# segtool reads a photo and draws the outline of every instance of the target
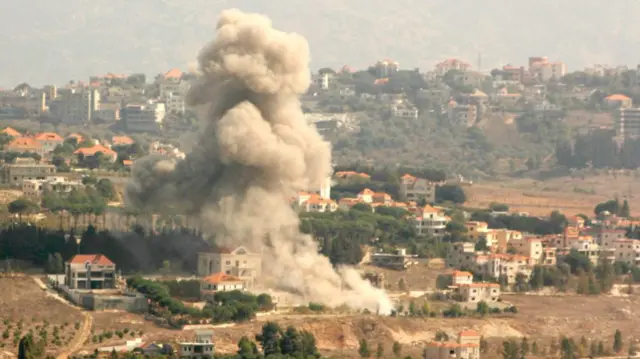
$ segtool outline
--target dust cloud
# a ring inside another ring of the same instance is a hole
[[[264,278],[262,285],[291,292],[306,300],[333,306],[344,305],[388,314],[392,309],[391,302],[383,291],[372,286],[352,268],[344,267],[335,270],[326,257],[318,254],[317,244],[310,236],[300,233],[298,216],[288,201],[301,190],[319,187],[331,171],[331,147],[304,118],[298,97],[308,89],[310,82],[308,42],[300,35],[274,30],[268,17],[232,9],[221,13],[214,40],[203,48],[198,57],[198,75],[187,95],[187,104],[202,113],[199,132],[191,150],[184,160],[178,161],[155,155],[140,159],[136,162],[126,189],[126,201],[129,206],[155,212],[171,211],[199,217],[201,230],[214,238],[218,245],[243,245],[262,254]]]

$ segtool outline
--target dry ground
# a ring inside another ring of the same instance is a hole
[[[403,352],[417,357],[425,343],[431,341],[438,330],[444,330],[452,339],[461,330],[469,328],[477,330],[489,341],[491,351],[497,350],[503,339],[508,337],[519,338],[526,336],[531,344],[535,340],[539,348],[548,349],[552,340],[562,335],[573,336],[578,343],[583,335],[588,340],[602,340],[606,346],[610,347],[615,330],[620,328],[625,339],[625,346],[631,338],[640,338],[640,330],[635,319],[640,313],[640,297],[580,297],[576,296],[558,297],[514,296],[505,296],[505,300],[517,306],[521,312],[515,315],[503,314],[497,317],[448,319],[442,318],[399,318],[368,316],[282,316],[270,318],[282,326],[293,325],[301,329],[310,331],[316,336],[320,350],[335,357],[357,358],[358,341],[365,337],[374,352],[378,344],[384,345],[386,353],[390,353],[393,342],[397,341],[402,344]],[[232,327],[216,329],[216,345],[219,350],[229,352],[236,350],[235,343],[244,335],[252,336],[259,331],[262,323],[253,322]]]
[[[633,216],[640,216],[640,187],[640,180],[635,173],[627,172],[619,174],[606,174],[556,178],[545,181],[538,181],[531,179],[511,179],[500,182],[491,182],[475,183],[469,187],[465,187],[468,199],[466,205],[470,207],[487,208],[491,202],[496,202],[508,204],[512,210],[527,212],[533,215],[547,215],[554,210],[558,210],[567,215],[574,215],[580,213],[591,215],[596,204],[617,197],[629,200]]]
[[[44,291],[37,286],[30,277],[19,277],[17,278],[0,278],[0,351],[8,351],[17,354],[17,341],[13,338],[19,338],[32,331],[35,339],[39,341],[42,337],[40,333],[47,332],[47,352],[56,353],[71,343],[78,332],[75,326],[81,327],[83,320],[81,312],[53,298],[46,296]],[[54,332],[57,328],[59,341],[55,341]]]

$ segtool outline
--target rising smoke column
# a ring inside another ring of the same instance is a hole
[[[310,81],[308,44],[302,36],[273,30],[269,19],[261,15],[244,13],[236,9],[223,12],[219,20],[215,39],[201,50],[198,59],[200,74],[187,95],[188,104],[202,110],[200,129],[191,152],[180,162],[161,156],[150,156],[137,160],[125,192],[128,205],[156,212],[171,210],[198,216],[203,232],[214,236],[217,243],[223,245],[244,245],[263,254],[263,270],[276,288],[286,289],[308,300],[333,306],[344,305],[387,313],[391,311],[390,301],[382,291],[373,287],[350,268],[334,269],[326,257],[319,255],[317,245],[312,238],[299,232],[299,218],[288,201],[300,191],[320,186],[331,170],[331,148],[305,120],[297,97],[308,89]]]

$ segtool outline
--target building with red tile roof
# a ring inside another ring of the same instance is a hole
[[[5,146],[5,152],[16,152],[21,153],[26,152],[35,153],[43,156],[46,152],[44,148],[41,143],[30,137],[19,137],[14,139]]]
[[[432,341],[426,345],[426,358],[433,359],[448,359],[455,358],[459,359],[468,358],[480,358],[480,343],[481,337],[479,333],[473,330],[464,330],[458,334],[458,338],[456,342],[450,341]]]
[[[111,149],[101,145],[95,145],[91,147],[86,147],[80,148],[74,151],[74,155],[82,154],[83,156],[88,157],[95,156],[98,152],[102,153],[105,157],[109,158],[111,162],[115,162],[117,158],[117,153]]]
[[[2,133],[15,138],[17,137],[21,137],[22,135],[20,132],[10,127],[6,127],[6,128],[2,130]]]
[[[51,152],[58,146],[64,144],[64,139],[56,133],[48,132],[39,133],[34,136],[34,139],[42,145],[45,152]]]
[[[115,146],[126,146],[134,144],[135,142],[131,137],[127,136],[113,136],[111,140],[112,145]]]
[[[116,288],[117,279],[116,267],[115,263],[105,256],[101,254],[77,254],[65,264],[65,274],[64,285],[71,289],[84,290],[107,289],[112,289]]]

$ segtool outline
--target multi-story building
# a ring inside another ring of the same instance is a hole
[[[117,279],[116,276],[116,267],[114,263],[104,255],[98,254],[78,254],[65,264],[65,285],[70,289],[111,289],[116,288]]]
[[[615,256],[615,261],[624,262],[628,264],[633,266],[640,265],[640,241],[638,240],[623,238],[625,239],[617,239],[613,240],[607,248],[613,251],[613,255]]]
[[[436,188],[439,183],[433,182],[426,179],[418,178],[409,174],[405,174],[400,178],[399,195],[401,200],[406,201],[418,201],[423,200],[428,203],[435,203],[435,194]]]
[[[426,205],[420,211],[416,217],[416,229],[418,235],[425,235],[437,238],[443,237],[446,233],[446,226],[449,221],[449,219],[442,210]]]
[[[7,108],[17,110],[24,113],[26,116],[37,117],[46,111],[46,96],[44,92],[14,92],[0,92],[0,108]]]
[[[506,77],[501,79],[504,80],[515,81],[521,83],[524,81],[525,75],[525,70],[524,66],[516,67],[518,66],[505,65],[502,69],[502,74]]]
[[[566,65],[562,62],[549,62],[547,57],[529,57],[529,71],[532,77],[542,82],[547,82],[553,80],[558,80],[566,74]]]
[[[474,243],[468,242],[458,242],[452,244],[452,250],[447,253],[446,266],[450,268],[472,268],[475,266],[477,253],[476,254]]]
[[[251,252],[242,245],[233,249],[225,248],[219,248],[210,252],[202,252],[198,253],[198,275],[204,277],[218,273],[222,273],[240,278],[246,287],[253,287],[260,276],[262,272],[261,254]]]
[[[56,175],[56,166],[49,164],[40,164],[31,158],[17,158],[14,163],[7,164],[3,165],[0,171],[1,173],[2,183],[14,186],[18,186],[22,184],[24,180],[43,180],[50,176]]]
[[[195,341],[189,342],[180,342],[179,345],[178,358],[193,359],[213,358],[214,356],[215,348],[213,342],[213,331],[209,330],[196,330]]]
[[[43,180],[24,180],[22,184],[22,188],[24,196],[32,200],[36,200],[42,197],[45,191],[49,191],[59,193],[68,193],[77,188],[84,188],[82,181],[76,180],[70,180],[65,177],[48,177]]]
[[[640,108],[620,108],[618,113],[615,119],[615,125],[616,135],[622,138],[636,138],[640,137]]]
[[[458,297],[461,301],[469,303],[473,303],[482,301],[489,302],[494,302],[498,301],[500,294],[500,285],[496,283],[471,283],[469,284],[464,284],[458,285],[457,293]]]
[[[509,284],[515,283],[516,277],[519,273],[523,274],[528,278],[531,273],[531,266],[529,266],[529,258],[521,255],[495,254],[490,254],[488,255],[477,255],[475,259],[475,270],[486,275],[497,279],[502,277]]]
[[[411,255],[406,253],[406,249],[402,248],[403,249],[398,249],[393,253],[374,253],[370,255],[371,260],[371,264],[375,266],[389,268],[398,270],[402,270],[406,269],[412,265],[417,255]]]
[[[386,78],[395,73],[399,70],[399,63],[389,59],[384,59],[386,60],[378,61],[374,66],[374,68],[377,78]]]
[[[447,109],[447,115],[450,120],[454,125],[459,126],[469,127],[476,123],[479,118],[478,106],[474,104],[467,104],[461,105],[452,99],[448,102]]]
[[[439,76],[443,76],[451,70],[466,71],[470,69],[471,65],[469,64],[454,58],[452,58],[443,61],[435,65],[435,73]]]
[[[162,130],[162,127],[165,116],[165,104],[151,101],[150,101],[145,104],[130,104],[120,110],[120,117],[124,124],[127,131],[136,132],[158,132]]]
[[[312,83],[322,90],[325,90],[329,89],[330,79],[330,77],[329,73],[324,72],[326,73],[321,73],[313,75],[312,78]]]
[[[52,116],[59,119],[64,123],[69,124],[77,124],[90,123],[94,112],[100,110],[100,92],[96,89],[90,89],[85,91],[76,91],[74,90],[66,91],[65,94],[50,102],[49,109]]]
[[[53,151],[58,145],[62,145],[64,143],[64,139],[60,136],[58,134],[49,132],[41,133],[35,135],[34,139],[42,145],[44,152],[48,153]]]
[[[486,80],[488,76],[480,72],[467,70],[456,74],[454,77],[454,80],[458,85],[477,88],[481,88]]]
[[[541,239],[528,237],[529,238],[523,238],[513,239],[508,242],[507,246],[515,251],[515,253],[519,254],[528,258],[529,260],[529,265],[536,265],[541,264],[544,257],[544,253]]]
[[[479,333],[473,330],[466,330],[459,333],[457,342],[450,342],[434,341],[427,344],[426,347],[424,359],[480,359],[480,343],[481,337]]]

